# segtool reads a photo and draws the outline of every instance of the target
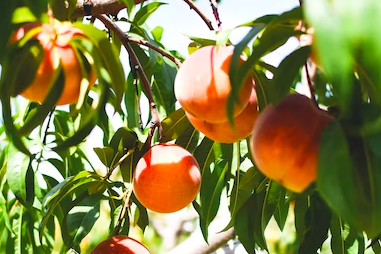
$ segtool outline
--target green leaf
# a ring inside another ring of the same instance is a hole
[[[285,192],[285,188],[283,187],[278,183],[271,180],[270,179],[269,184],[266,193],[263,205],[262,206],[262,223],[261,221],[263,231],[265,230],[270,219],[274,214],[278,206],[278,204],[284,200]]]
[[[96,125],[98,121],[98,113],[104,112],[104,108],[107,101],[108,95],[108,89],[105,89],[107,85],[102,82],[97,90],[98,98],[92,107],[91,111],[85,116],[83,121],[81,121],[81,125],[74,135],[70,137],[62,142],[58,142],[57,146],[52,149],[57,152],[73,146],[76,146],[86,138]]]
[[[345,247],[345,236],[343,235],[344,227],[343,222],[340,217],[335,214],[332,215],[332,216],[330,229],[332,237],[331,238],[331,249],[333,254],[342,254],[347,253]]]
[[[176,66],[171,62],[165,58],[159,56],[159,58],[153,69],[153,74],[155,78],[152,85],[153,93],[154,98],[156,103],[159,108],[160,116],[165,117],[171,113],[175,110],[175,105],[176,99],[174,93],[174,81],[177,71]],[[161,113],[160,111],[165,111]]]
[[[109,168],[110,167],[111,167],[114,160],[114,149],[110,147],[104,147],[102,148],[93,148],[94,151],[97,155],[100,160],[103,164],[104,165]]]
[[[252,192],[251,190],[244,189],[238,188],[241,183],[241,181],[243,173],[241,170],[237,170],[239,171],[236,171],[236,176],[235,176],[233,188],[231,192],[229,206],[230,215],[231,219],[227,226],[224,228],[227,229],[233,226],[237,213],[239,210],[245,203],[250,196],[251,196]]]
[[[200,191],[200,201],[201,213],[200,224],[203,234],[205,240],[207,241],[208,237],[208,227],[217,214],[219,208],[221,195],[225,184],[225,176],[228,170],[230,170],[233,150],[231,144],[220,144],[216,143],[213,147],[214,152],[217,159],[209,168],[204,168],[202,172],[202,181]]]
[[[134,0],[120,0],[117,2],[121,2],[125,4],[127,8],[126,7],[128,16],[131,20],[131,15],[132,11],[136,8],[135,7],[136,4]]]
[[[31,167],[31,161],[30,157],[21,152],[17,150],[11,146],[8,150],[7,168],[6,175],[5,175],[8,183],[11,190],[17,198],[22,204],[28,208],[30,208],[33,203],[34,197],[34,173]]]
[[[41,0],[37,1],[27,0],[23,0],[24,4],[31,10],[36,17],[41,17],[42,15],[42,14],[47,12],[47,8],[49,0]]]
[[[35,34],[40,30],[37,28],[31,30],[25,34],[24,38],[8,47],[7,48],[9,54],[7,60],[3,65],[3,69],[0,86],[2,92],[10,95],[15,96],[19,94],[29,86],[32,82],[34,78],[38,68],[44,56],[44,52],[40,43],[36,40],[29,38]]]
[[[281,231],[283,231],[285,224],[289,214],[288,215],[290,204],[285,198],[279,202],[276,208],[274,215],[274,217]]]
[[[93,227],[95,223],[98,219],[100,215],[100,204],[103,197],[102,193],[88,196],[71,209],[68,214],[66,219],[67,227],[70,233],[72,240],[73,245],[79,244],[82,240],[90,231]]]
[[[190,124],[180,135],[176,140],[176,142],[175,143],[180,146],[181,146],[190,152],[193,153],[197,147],[199,139],[200,133]]]
[[[163,135],[163,139],[160,141],[165,142],[178,138],[191,124],[185,114],[184,110],[181,108],[172,113],[162,121]]]
[[[239,240],[243,245],[248,253],[253,254],[255,253],[256,245],[263,249],[267,250],[267,244],[264,237],[264,232],[262,231],[261,218],[262,216],[261,207],[263,203],[265,195],[265,192],[261,192],[252,194],[242,207],[240,208],[235,217],[234,223],[235,231],[237,235]]]
[[[133,194],[132,196],[133,202],[136,204],[137,208],[135,211],[134,218],[134,223],[144,231],[146,227],[147,227],[149,222],[147,210],[136,198]]]
[[[337,212],[342,218],[350,223],[354,223],[356,216],[355,189],[355,185],[353,177],[353,167],[351,163],[348,144],[343,132],[337,122],[332,122],[324,129],[321,139],[318,160],[318,172],[317,185],[319,192],[323,198],[333,210]],[[337,193],[334,195],[331,193]]]
[[[375,254],[376,253],[380,253],[381,251],[381,245],[380,240],[378,240],[374,242],[371,246],[371,247]]]
[[[173,90],[170,91],[163,86],[166,82],[162,79],[163,77],[162,73],[156,73],[155,80],[153,80],[152,85],[152,93],[154,100],[156,103],[156,107],[161,118],[168,116],[166,115],[172,113],[175,109],[175,98]],[[161,72],[163,68],[159,67],[161,68],[155,68],[154,71],[157,70]]]
[[[228,30],[224,30],[218,33],[217,32],[216,45],[219,49],[219,47],[224,46],[227,44],[231,44],[230,40],[229,42],[229,38],[230,34],[235,30],[231,29],[226,29]]]
[[[283,13],[278,17],[272,20],[271,23],[267,24],[268,19],[264,19],[265,23],[261,21],[252,23],[252,28],[246,36],[242,39],[240,43],[236,45],[231,61],[229,71],[232,87],[232,91],[229,100],[229,107],[231,111],[235,101],[238,97],[238,93],[244,81],[251,71],[254,65],[258,63],[259,59],[268,53],[273,51],[284,44],[289,38],[295,34],[294,27],[288,24],[292,21],[296,22],[302,19],[302,13],[301,8],[296,8],[288,12]],[[240,56],[250,41],[260,33],[264,28],[264,31],[254,40],[253,45],[252,53],[243,64],[239,64]],[[229,116],[232,116],[232,112],[229,112]]]
[[[262,70],[254,69],[253,74],[256,86],[255,88],[257,97],[258,105],[258,107],[260,111],[264,109],[270,102],[271,99],[269,94],[275,92],[271,89],[273,84],[271,80],[267,78],[265,74]]]
[[[150,16],[161,6],[166,4],[168,3],[158,2],[152,2],[142,7],[136,14],[133,20],[133,22],[137,24],[139,26],[143,25]]]
[[[211,37],[213,38],[203,38],[192,36],[186,35],[187,37],[195,43],[191,43],[190,46],[194,48],[194,50],[192,50],[188,53],[190,54],[197,48],[199,48],[199,46],[203,46],[216,45],[216,37],[214,33],[213,33]],[[188,46],[188,50],[189,52],[189,48]]]
[[[237,213],[234,219],[235,232],[237,235],[239,240],[243,245],[248,253],[251,254],[255,254],[255,245],[253,228],[256,226],[254,220],[251,219],[252,214],[249,212],[253,211],[252,208],[255,207],[256,200],[254,195],[251,195],[247,202],[241,207]]]
[[[24,246],[25,244],[23,236],[23,212],[24,212],[23,209],[18,209],[18,213],[15,219],[15,223],[13,225],[13,230],[15,233],[15,241],[14,252],[12,253],[18,254],[22,254],[24,251]]]
[[[320,249],[323,243],[327,239],[328,231],[330,226],[331,216],[331,212],[322,199],[314,192],[310,197],[310,205],[306,211],[305,222],[306,228],[304,232],[302,241],[299,247],[298,253],[302,254],[307,253],[316,253],[318,249]]]
[[[87,184],[91,183],[95,180],[100,180],[99,176],[91,173],[87,171],[82,171],[74,176],[70,177],[50,190],[44,199],[43,204],[46,208],[49,204],[49,207],[45,211],[44,215],[40,223],[39,229],[40,235],[40,239],[41,241],[42,234],[49,220],[56,209],[56,207],[59,207],[62,200],[69,195],[74,191],[79,188],[84,186],[88,188]],[[67,238],[63,240],[67,242]]]
[[[215,142],[205,137],[201,142],[199,146],[196,149],[193,155],[197,160],[200,167],[201,173],[203,174],[205,170],[209,170],[209,166],[213,161],[215,158],[213,151],[213,147],[215,143]]]
[[[139,102],[137,98],[140,97],[141,92],[138,88],[137,85],[134,85],[134,81],[131,71],[127,79],[127,84],[126,91],[124,99],[124,103],[126,108],[127,114],[126,119],[127,117],[127,126],[135,131],[136,129],[140,130],[140,127],[144,129],[143,123],[140,123],[139,110]]]
[[[324,131],[319,152],[318,186],[320,193],[329,206],[347,222],[358,230],[364,230],[369,237],[374,237],[380,234],[381,222],[381,209],[380,198],[381,187],[377,184],[381,179],[381,174],[378,169],[381,164],[381,159],[377,156],[379,145],[374,146],[375,142],[372,141],[376,136],[360,137],[345,135],[337,123],[333,123]],[[336,193],[336,195],[331,195],[331,193]]]
[[[28,135],[33,129],[42,124],[45,119],[48,115],[53,109],[56,103],[60,97],[64,87],[65,81],[65,74],[60,63],[55,71],[52,83],[46,96],[44,100],[40,106],[28,116],[23,126],[21,126],[19,131],[20,135]]]
[[[358,52],[368,52],[369,48],[363,47],[361,38],[367,34],[364,24],[372,25],[372,21],[369,22],[370,15],[367,8],[362,8],[368,5],[375,11],[380,5],[374,1],[350,2],[340,0],[333,5],[327,0],[322,1],[308,1],[304,7],[307,19],[311,25],[315,28],[314,39],[314,47],[317,54],[317,58],[320,59],[324,70],[330,82],[335,89],[335,96],[342,111],[342,116],[351,115],[352,102],[350,98],[354,95],[353,71],[354,65],[354,55]],[[372,58],[377,58],[374,52]],[[361,25],[362,21],[366,21],[366,23]],[[333,26],[330,24],[338,24]],[[337,36],[329,36],[333,34]]]
[[[54,18],[60,20],[60,21],[64,21],[68,19],[69,17],[69,10],[66,8],[67,2],[63,1],[51,0],[49,0],[49,5],[51,8],[54,14]]]
[[[109,144],[110,147],[114,149],[114,151],[120,151],[121,147],[122,149],[123,150],[127,150],[127,151],[135,148],[137,144],[138,139],[137,134],[132,130],[124,127],[120,127],[114,134]]]
[[[12,116],[11,101],[11,100],[8,94],[7,98],[2,96],[6,96],[5,93],[0,93],[1,105],[3,121],[5,127],[5,131],[7,135],[8,138],[17,149],[25,154],[29,156],[31,156],[30,152],[23,140],[21,136],[19,135],[16,127],[14,124]]]
[[[101,75],[101,72],[105,70],[109,75],[109,79],[106,83],[112,88],[116,96],[116,100],[115,105],[119,106],[122,100],[123,95],[125,91],[125,77],[123,69],[119,58],[118,51],[105,35],[104,32],[99,30],[92,25],[88,24],[84,24],[79,22],[76,22],[72,24],[83,31],[87,39],[76,38],[70,42],[79,46],[82,52],[88,52],[94,59],[97,73],[99,79]],[[87,43],[89,39],[91,43]]]
[[[255,167],[251,167],[246,171],[242,177],[241,181],[239,183],[239,188],[243,190],[253,190],[257,189],[260,184],[265,178],[261,172]]]
[[[155,41],[159,42],[161,41],[164,30],[164,28],[160,26],[156,26],[155,28],[151,30],[151,32]]]
[[[209,170],[206,170],[206,172],[203,176],[203,181],[201,186],[200,195],[200,201],[202,218],[200,220],[200,226],[201,226],[204,238],[207,242],[208,236],[208,226],[213,220],[217,214],[219,208],[221,196],[225,182],[224,183],[226,173],[229,168],[229,164],[224,162],[224,166],[219,165],[215,165],[213,171],[209,173]]]
[[[13,13],[16,5],[14,1],[9,2],[7,1],[1,1],[0,4],[0,8],[2,11],[2,15],[0,15],[0,24],[2,24],[2,29],[0,39],[0,60],[2,60],[7,52],[6,47],[7,43],[9,42],[9,38],[11,34],[12,30],[12,26],[11,22]]]
[[[304,65],[310,53],[310,47],[303,47],[296,50],[289,55],[282,61],[277,69],[277,71],[274,76],[271,83],[271,93],[267,94],[268,102],[275,103],[279,102],[282,98],[290,92],[290,87],[292,87],[296,77],[297,77],[300,70]]]
[[[8,231],[12,232],[11,219],[9,215],[9,210],[8,210],[6,205],[7,202],[2,193],[0,193],[0,211],[3,216],[2,218],[4,222],[4,224],[7,230],[10,230]]]
[[[297,238],[298,242],[301,243],[303,238],[303,235],[306,230],[306,225],[305,220],[306,214],[308,207],[309,198],[306,194],[296,195],[295,201],[294,212],[295,222],[294,222],[296,230]]]

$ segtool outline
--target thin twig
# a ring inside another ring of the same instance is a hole
[[[178,68],[181,66],[181,61],[169,53],[162,49],[152,44],[147,41],[140,39],[128,37],[129,41],[132,42],[136,43],[140,45],[146,46],[151,49],[157,52],[170,60],[175,63]]]
[[[125,201],[124,199],[124,204],[122,209],[119,215],[118,219],[118,223],[114,230],[113,235],[118,235],[120,231],[121,226],[127,210],[129,206],[130,202],[130,198],[132,193],[132,188],[129,188],[127,191]],[[126,221],[125,223],[127,223]]]
[[[235,234],[234,229],[235,228],[231,228],[223,232],[217,233],[209,233],[208,243],[206,243],[202,236],[201,230],[199,229],[195,230],[188,238],[188,239],[183,242],[167,253],[169,254],[175,254],[179,253],[184,254],[191,254],[195,253],[202,254],[212,253],[226,244],[229,240],[234,239]]]
[[[157,111],[156,104],[153,97],[151,88],[150,83],[138,58],[130,44],[129,37],[106,15],[102,14],[102,15],[95,16],[109,29],[113,31],[118,38],[119,38],[126,49],[131,59],[131,63],[135,66],[140,77],[141,82],[146,93],[146,95],[150,105],[151,115],[152,115],[150,131],[149,131],[145,146],[150,146],[153,135],[156,128],[156,126],[159,130],[159,135],[161,140],[163,135],[163,131],[158,113]]]
[[[306,63],[304,65],[305,70],[307,79],[307,83],[311,94],[311,98],[314,103],[314,104],[318,106],[318,102],[316,100],[315,94],[315,90],[313,86],[312,80],[309,72],[308,66],[308,62],[306,60]]]
[[[124,162],[128,157],[131,153],[131,151],[129,151],[121,157],[116,164],[113,165],[108,171],[108,172],[104,178],[104,179],[108,179],[116,168]]]
[[[201,10],[190,0],[184,0],[184,2],[188,4],[190,8],[194,10],[201,18],[205,23],[212,32],[214,29],[211,21],[207,18],[205,14],[203,14]]]
[[[221,20],[220,19],[218,9],[218,5],[216,0],[210,0],[210,2],[213,12],[215,18],[217,23],[219,33],[220,32],[222,31],[221,23],[222,24]]]
[[[45,146],[46,145],[47,133],[50,126],[51,118],[52,120],[53,113],[55,109],[55,106],[49,113],[48,118],[47,125],[43,135],[43,139],[42,142]]]

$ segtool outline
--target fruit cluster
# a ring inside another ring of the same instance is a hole
[[[316,178],[320,137],[325,126],[333,120],[327,113],[321,110],[306,96],[299,94],[289,94],[281,101],[275,105],[269,104],[259,115],[256,93],[252,76],[247,77],[239,93],[239,100],[234,109],[234,126],[229,122],[227,113],[228,99],[231,89],[229,74],[230,61],[233,54],[233,49],[226,47],[206,46],[196,51],[186,59],[177,74],[175,81],[175,95],[185,112],[192,125],[199,131],[212,140],[223,143],[234,143],[252,134],[251,141],[252,154],[256,165],[261,172],[269,178],[277,181],[290,190],[297,192],[303,192]]]
[[[234,108],[234,126],[229,121],[227,112],[228,100],[231,90],[231,86],[229,74],[229,69],[232,56],[234,52],[232,48],[228,47],[205,46],[193,53],[187,58],[179,69],[175,81],[175,95],[185,112],[192,125],[199,131],[212,140],[223,143],[234,143],[250,135],[255,121],[258,114],[256,93],[254,89],[254,82],[251,76],[247,77],[239,93],[239,99]]]

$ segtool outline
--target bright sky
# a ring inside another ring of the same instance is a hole
[[[187,55],[187,47],[190,41],[185,35],[189,35],[202,37],[208,35],[209,29],[197,14],[182,0],[167,0],[169,4],[162,6],[148,19],[147,23],[152,29],[156,26],[161,26],[165,28],[163,36],[163,44],[170,49],[176,49],[182,53]],[[278,14],[291,9],[299,5],[299,0],[222,0],[218,7],[220,18],[222,22],[222,29],[228,29],[233,28],[243,23],[248,22],[267,14]],[[202,11],[213,23],[216,28],[216,23],[212,11],[209,0],[197,0],[195,3]],[[277,51],[272,61],[275,65],[294,48],[297,46],[296,41],[291,41],[286,48]],[[238,30],[232,34],[231,39],[233,43],[238,43],[241,38],[245,35],[248,30],[243,28]]]

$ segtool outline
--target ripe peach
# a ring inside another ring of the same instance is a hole
[[[229,122],[229,121],[221,123],[210,123],[206,121],[200,120],[187,113],[186,114],[189,120],[194,127],[199,131],[209,138],[217,142],[226,143],[233,143],[245,138],[251,134],[253,127],[258,115],[257,103],[257,99],[255,90],[253,89],[250,99],[247,105],[243,111],[239,115],[234,118],[234,123],[235,127],[233,128]]]
[[[193,201],[199,192],[201,181],[201,175],[198,163],[191,153],[178,145],[170,144],[159,144],[151,147],[149,151],[139,160],[134,171],[133,184],[133,191],[138,200],[147,208],[153,211],[164,213],[169,213],[177,211],[185,207]]]
[[[65,81],[62,93],[56,105],[61,105],[74,103],[78,100],[80,93],[80,88],[83,77],[80,64],[73,48],[69,43],[70,40],[76,37],[85,37],[84,33],[79,29],[74,27],[68,22],[60,22],[56,19],[53,24],[29,23],[19,28],[11,38],[11,43],[19,40],[29,31],[35,28],[40,29],[37,34],[33,37],[39,41],[44,50],[44,57],[38,69],[33,82],[20,94],[30,100],[40,102],[44,100],[49,90],[55,74],[54,63],[59,59],[60,59],[65,76]],[[91,71],[89,85],[92,86],[95,82],[96,79],[93,71]]]
[[[150,254],[149,250],[142,244],[136,240],[127,236],[114,236],[105,240],[100,243],[94,248],[90,254],[144,254]]]
[[[254,126],[251,141],[253,157],[257,166],[262,172],[266,176],[279,182],[289,189],[298,193],[302,192],[316,179],[317,169],[317,159],[321,134],[327,124],[333,120],[327,113],[317,108],[308,97],[300,94],[291,94],[275,105],[269,105],[260,113]]]
[[[220,47],[217,52],[217,46],[206,46],[196,51],[187,58],[179,69],[175,79],[174,89],[176,98],[186,112],[198,119],[213,123],[222,123],[228,121],[227,110],[227,103],[228,97],[231,91],[231,85],[229,75],[229,69],[231,58],[233,54],[233,49],[228,47]],[[239,94],[239,102],[235,105],[234,112],[234,116],[237,116],[246,106],[249,100],[251,91],[253,84],[253,80],[250,75],[245,81]]]

